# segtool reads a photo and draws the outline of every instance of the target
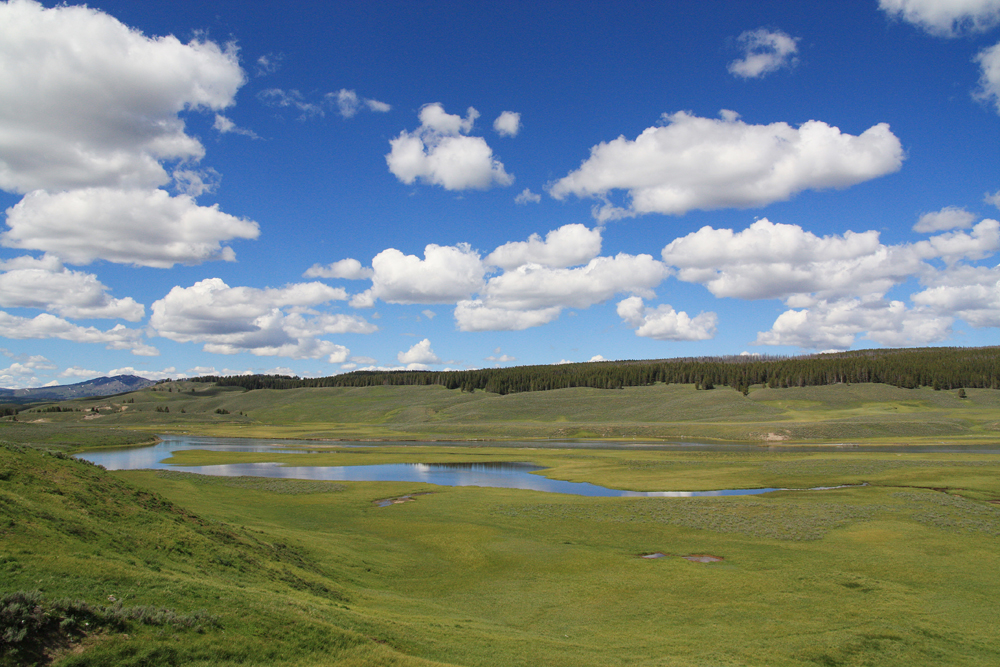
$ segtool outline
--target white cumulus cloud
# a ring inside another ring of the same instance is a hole
[[[52,194],[41,190],[30,193],[6,212],[9,230],[0,235],[0,242],[8,247],[49,252],[72,264],[87,264],[99,259],[118,263],[167,268],[179,263],[195,264],[214,259],[235,260],[235,251],[221,243],[237,238],[254,239],[259,235],[258,223],[221,212],[217,206],[200,206],[188,195],[171,196],[161,189],[127,190],[108,188],[90,188]]]
[[[704,284],[715,296],[748,299],[786,298],[796,295],[813,295],[822,298],[855,294],[859,290],[881,294],[921,269],[920,258],[914,254],[880,244],[877,231],[818,237],[796,225],[774,223],[763,217],[741,232],[706,227],[673,241],[664,248],[662,254],[664,262],[678,268],[678,279]]]
[[[0,3],[0,100],[0,189],[22,194],[37,189],[65,189],[95,187],[155,187],[170,182],[161,160],[197,161],[205,154],[201,142],[185,133],[185,124],[178,114],[187,109],[221,110],[233,104],[236,92],[245,81],[235,45],[223,47],[198,38],[186,44],[171,36],[149,38],[95,8],[60,5],[49,9],[31,0]]]
[[[466,298],[481,288],[486,268],[478,253],[467,244],[460,244],[456,246],[441,246],[430,244],[425,247],[424,260],[414,255],[406,255],[397,249],[389,248],[376,255],[372,261],[373,272],[371,289],[354,297],[351,304],[356,307],[370,307],[376,298],[389,303],[413,304],[453,303]]]
[[[980,65],[981,73],[978,90],[974,93],[976,97],[987,102],[992,102],[1000,113],[1000,42],[992,47],[983,50],[977,55],[975,60]]]
[[[374,274],[373,270],[362,266],[358,260],[352,258],[348,258],[323,266],[316,263],[302,275],[308,278],[335,278],[356,280],[371,278]]]
[[[110,296],[107,288],[94,275],[67,269],[55,257],[45,256],[40,259],[22,257],[0,263],[0,307],[38,308],[72,318],[119,318],[135,322],[144,316],[144,306],[130,297],[117,299]]]
[[[43,313],[33,318],[18,317],[0,310],[0,337],[15,339],[60,339],[80,343],[104,344],[107,349],[130,351],[134,354],[142,356],[154,356],[160,354],[155,348],[146,344],[141,331],[127,328],[120,324],[109,330],[102,331],[94,327],[82,327],[48,313]]]
[[[411,347],[407,351],[398,353],[397,358],[400,363],[405,364],[438,364],[442,363],[440,358],[434,352],[431,348],[431,342],[426,338]]]
[[[939,341],[951,334],[952,318],[939,316],[923,306],[909,310],[902,301],[887,301],[878,297],[868,298],[852,298],[819,302],[809,308],[787,311],[778,316],[770,331],[759,333],[755,344],[793,346],[805,349],[843,350],[851,347],[859,335],[883,345],[895,347],[926,344]]]
[[[743,51],[743,58],[731,62],[728,67],[729,73],[742,78],[758,78],[782,68],[792,66],[795,61],[794,57],[798,50],[797,44],[798,40],[779,30],[772,31],[764,28],[742,33],[738,39]]]
[[[502,136],[514,137],[519,133],[521,126],[521,117],[520,113],[509,111],[504,111],[495,120],[493,124],[494,130]]]
[[[587,308],[592,305],[606,301],[616,294],[627,292],[651,296],[651,290],[667,277],[669,270],[664,264],[645,254],[631,255],[621,253],[613,257],[596,257],[583,266],[574,268],[551,268],[536,264],[525,264],[490,279],[481,294],[485,305],[492,308],[535,311],[555,307]]]
[[[756,126],[741,121],[735,112],[723,111],[720,119],[701,118],[684,112],[663,115],[664,125],[648,128],[633,141],[623,137],[592,147],[590,156],[579,169],[552,184],[548,192],[558,200],[572,194],[581,197],[595,197],[605,202],[594,212],[599,221],[648,213],[681,214],[693,209],[748,208],[785,200],[804,190],[843,188],[899,170],[904,157],[901,144],[885,123],[877,124],[856,137],[820,121],[811,120],[796,128],[782,122]],[[612,190],[626,190],[631,201],[625,208],[612,205],[606,198]]]
[[[529,188],[525,188],[522,192],[515,197],[515,203],[522,205],[530,203],[540,203],[542,198],[541,195],[533,192]]]
[[[975,218],[973,214],[962,208],[953,206],[949,206],[937,211],[923,214],[913,228],[914,232],[924,233],[971,227]]]
[[[706,227],[670,243],[662,251],[664,262],[678,268],[678,279],[704,284],[715,296],[748,299],[782,298],[795,307],[805,306],[817,299],[836,299],[852,296],[882,296],[893,286],[929,269],[926,260],[940,259],[950,264],[963,259],[981,259],[1000,247],[1000,223],[985,219],[969,233],[960,231],[944,233],[914,244],[883,245],[875,231],[818,237],[796,225],[773,223],[764,217],[741,232]]]
[[[601,230],[588,228],[581,224],[569,224],[548,232],[544,240],[537,234],[532,234],[527,241],[511,242],[497,248],[485,260],[487,264],[510,270],[522,265],[532,263],[555,268],[563,268],[588,262],[599,254],[602,246]]]
[[[383,113],[390,111],[392,107],[388,104],[372,99],[360,98],[354,90],[341,89],[335,93],[328,93],[327,98],[335,101],[338,111],[343,118],[350,118],[356,115],[360,110],[365,109],[376,112]]]
[[[492,307],[485,305],[481,299],[459,301],[453,313],[459,330],[464,332],[485,331],[517,331],[550,323],[558,317],[562,310],[559,306],[535,309],[525,309],[519,310],[500,307]]]
[[[934,35],[945,37],[953,37],[966,32],[979,32],[987,30],[1000,23],[1000,0],[879,0],[879,7],[891,17],[902,19]]]
[[[390,172],[405,184],[411,184],[418,180],[443,187],[448,190],[487,189],[494,185],[507,186],[513,183],[513,177],[506,172],[503,164],[494,157],[492,150],[483,138],[468,135],[479,113],[470,106],[465,117],[446,113],[439,103],[423,106],[419,115],[421,126],[413,132],[404,131],[390,141],[391,151],[385,156]]]
[[[930,308],[941,315],[958,317],[974,327],[1000,327],[1000,267],[987,267],[957,266],[935,274],[927,280],[929,287],[911,297],[914,303]]]
[[[675,311],[670,305],[661,305],[655,308],[645,307],[642,297],[632,296],[618,303],[616,311],[626,324],[636,329],[636,335],[661,340],[685,341],[708,340],[714,338],[716,332],[717,316],[714,312],[703,312],[692,319],[687,313]]]
[[[345,290],[315,282],[288,285],[282,288],[259,289],[247,287],[230,287],[219,278],[201,280],[188,288],[175,287],[162,299],[153,303],[150,324],[161,336],[180,342],[204,342],[204,351],[225,354],[248,352],[260,356],[281,356],[295,358],[327,358],[332,363],[345,362],[350,352],[346,347],[318,338],[323,335],[350,333],[364,334],[374,332],[377,328],[362,317],[316,312],[310,307],[347,298]]]

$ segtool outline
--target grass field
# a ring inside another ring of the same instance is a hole
[[[690,385],[661,385],[609,390],[578,388],[500,396],[483,392],[466,393],[437,386],[405,386],[245,391],[190,382],[173,382],[124,396],[63,402],[60,406],[80,410],[75,412],[25,412],[17,419],[56,429],[82,425],[151,432],[194,432],[218,436],[412,440],[459,439],[537,439],[662,440],[676,439],[791,442],[996,442],[1000,435],[1000,391],[968,389],[968,398],[958,399],[957,392],[899,388],[875,384],[773,389],[753,386],[747,396],[727,388],[701,392]],[[4,422],[0,422],[0,440],[11,440],[5,435]]]
[[[243,478],[209,478],[167,471],[115,473],[34,450],[0,449],[0,562],[6,591],[40,589],[47,599],[78,598],[91,603],[151,606],[215,620],[199,628],[133,624],[123,631],[87,633],[58,664],[651,665],[993,665],[1000,659],[995,591],[1000,582],[1000,507],[986,502],[1000,497],[1000,458],[976,455],[878,454],[767,452],[686,454],[654,451],[380,447],[354,457],[374,460],[510,460],[527,453],[556,466],[547,474],[646,487],[756,485],[804,486],[865,480],[869,487],[730,498],[589,498],[523,491],[401,483],[339,483]],[[407,495],[414,501],[380,508],[373,501]],[[688,554],[720,557],[713,563],[689,562]],[[314,459],[345,457],[344,453],[296,454]],[[656,551],[666,556],[655,560],[639,557]]]
[[[309,465],[405,462],[533,461],[550,477],[633,490],[688,490],[759,487],[801,488],[866,483],[863,487],[718,498],[593,498],[517,490],[419,484],[206,477],[171,471],[108,472],[56,452],[142,441],[158,431],[343,437],[347,432],[415,440],[422,433],[478,434],[583,436],[611,427],[695,436],[699,427],[716,437],[757,434],[860,433],[873,442],[994,442],[999,392],[969,390],[965,401],[951,393],[872,386],[707,392],[677,385],[609,391],[578,389],[503,397],[452,392],[436,387],[244,392],[178,385],[121,397],[61,404],[82,412],[22,413],[16,422],[0,422],[0,440],[34,445],[0,447],[0,665],[286,665],[645,666],[766,665],[791,666],[994,665],[1000,663],[998,588],[1000,573],[1000,456],[970,453],[814,451],[775,440],[781,446],[733,451],[674,452],[619,445],[597,446],[377,443],[358,448],[318,442],[303,443],[311,453],[267,454],[185,451],[173,460],[188,465],[263,460]],[[11,602],[16,591],[38,596],[37,613]],[[18,642],[6,631],[30,620],[38,627]],[[405,496],[413,500],[380,508],[376,501]],[[713,562],[693,562],[683,557],[714,557]]]

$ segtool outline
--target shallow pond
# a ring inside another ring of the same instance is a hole
[[[211,451],[305,453],[310,452],[310,443],[298,440],[222,438],[164,435],[155,446],[84,452],[76,456],[113,470],[162,469],[219,476],[248,476],[337,481],[380,481],[421,482],[446,486],[475,486],[522,489],[587,496],[622,497],[682,497],[756,495],[785,489],[776,488],[728,489],[709,491],[668,491],[640,492],[611,489],[587,483],[553,480],[533,473],[544,467],[524,462],[429,464],[418,463],[347,466],[292,466],[275,463],[252,463],[200,466],[177,466],[164,463],[174,452],[194,449]],[[731,449],[734,445],[717,445],[694,444],[675,446],[679,448],[702,449]],[[371,443],[346,443],[336,442],[336,446],[371,446]]]

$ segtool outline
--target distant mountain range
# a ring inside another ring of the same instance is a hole
[[[60,401],[76,398],[112,395],[141,389],[156,384],[155,381],[132,375],[119,375],[112,377],[103,377],[75,384],[23,389],[6,389],[0,388],[0,402],[15,403],[26,403],[40,401]]]

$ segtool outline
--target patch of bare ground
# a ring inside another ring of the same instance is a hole
[[[706,554],[693,554],[691,555],[682,556],[682,558],[692,562],[705,563],[720,562],[725,559],[722,557]]]
[[[432,492],[423,492],[421,493],[417,493],[396,497],[376,500],[372,503],[379,507],[385,507],[402,504],[409,502],[415,501],[418,496],[428,495]]]
[[[724,560],[723,557],[707,554],[688,554],[690,555],[677,556],[691,562],[706,563],[720,562]],[[647,559],[660,559],[677,555],[661,552],[651,552],[653,553],[640,554],[640,558]]]

